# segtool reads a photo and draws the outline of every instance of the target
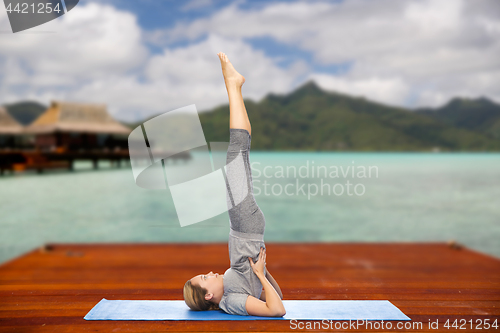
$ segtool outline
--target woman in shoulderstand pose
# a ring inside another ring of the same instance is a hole
[[[229,99],[230,117],[230,141],[227,153],[226,165],[227,187],[227,201],[230,220],[229,247],[229,253],[231,266],[222,276],[212,272],[195,276],[185,283],[183,291],[185,302],[193,310],[212,310],[221,309],[228,314],[262,316],[284,316],[286,312],[282,301],[283,296],[279,286],[270,273],[266,269],[266,251],[264,241],[265,217],[254,199],[252,178],[249,157],[251,138],[251,128],[241,91],[245,78],[236,71],[226,55],[220,51],[219,57]]]

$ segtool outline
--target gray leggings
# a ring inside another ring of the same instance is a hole
[[[265,218],[261,210],[255,200],[253,190],[253,182],[249,158],[251,142],[251,136],[247,130],[243,129],[236,129],[230,128],[230,141],[227,153],[226,164],[226,174],[227,178],[226,187],[228,209],[230,220],[230,228],[235,231],[241,233],[259,234],[263,235],[265,227]]]

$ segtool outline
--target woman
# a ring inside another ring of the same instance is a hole
[[[219,56],[229,100],[230,116],[230,141],[227,153],[226,168],[227,201],[230,220],[229,251],[231,266],[222,276],[212,272],[195,276],[186,282],[183,292],[186,304],[193,310],[208,310],[221,309],[229,314],[263,316],[284,316],[286,312],[282,302],[282,294],[278,285],[270,273],[266,269],[266,252],[263,238],[265,226],[265,217],[254,199],[251,170],[249,160],[251,137],[251,128],[241,92],[241,88],[246,79],[237,72],[225,54],[221,52]]]

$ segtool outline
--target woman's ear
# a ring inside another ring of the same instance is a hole
[[[207,301],[212,299],[213,298],[213,294],[212,293],[208,293],[206,294],[205,295],[205,300],[207,300]]]

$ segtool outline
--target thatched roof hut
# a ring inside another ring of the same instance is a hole
[[[104,104],[87,104],[73,103],[57,101],[53,101],[48,109],[42,114],[31,124],[25,128],[25,133],[34,134],[43,134],[57,132],[72,132],[102,134],[129,134],[132,130],[121,124],[110,116]]]
[[[23,131],[23,126],[12,117],[4,107],[0,107],[0,135],[8,135],[21,134]]]

